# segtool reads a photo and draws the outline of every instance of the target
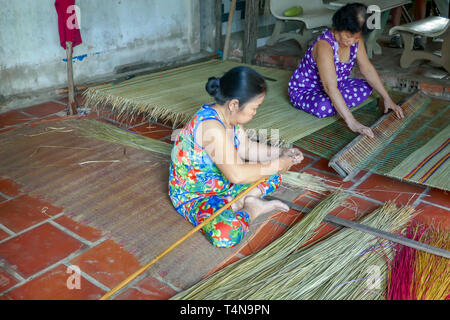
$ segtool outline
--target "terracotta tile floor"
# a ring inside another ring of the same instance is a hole
[[[104,238],[101,231],[76,222],[64,214],[64,209],[26,194],[26,187],[0,176],[0,300],[17,299],[97,299],[141,266],[136,258],[111,240]],[[350,205],[336,209],[333,213],[351,219],[358,213],[370,212],[381,205],[384,200],[395,199],[399,204],[412,203],[424,212],[418,216],[419,220],[428,223],[440,223],[449,230],[450,226],[450,202],[449,193],[439,190],[400,182],[380,175],[367,173],[363,171],[351,181],[343,184],[344,188],[358,191],[360,195],[351,197]],[[282,234],[304,215],[292,210],[287,213],[279,213],[272,216],[250,242],[224,264],[216,267],[212,272],[265,246]],[[64,100],[50,102],[0,115],[0,135],[28,123],[42,120],[57,119],[64,115]],[[163,278],[141,276],[115,299],[167,299],[177,293],[178,289]],[[332,180],[338,183],[343,183],[334,171],[329,168],[327,160],[305,151],[305,160],[291,170],[306,172]],[[156,139],[170,143],[170,126],[146,122],[139,118],[131,124],[118,123],[114,117],[111,122],[125,128]],[[296,202],[311,209],[324,196],[313,192],[306,192]],[[328,225],[316,238],[335,229]],[[79,278],[71,266],[79,266]],[[95,113],[88,116],[95,118]]]

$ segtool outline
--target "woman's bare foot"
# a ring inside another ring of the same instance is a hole
[[[257,197],[259,197],[258,198],[262,196],[261,190],[258,188],[254,188],[246,195],[231,205],[232,210],[235,212],[240,210],[244,207],[245,199],[250,196]],[[230,196],[229,201],[233,200],[232,199]]]
[[[278,200],[273,200],[269,201],[261,199],[257,197],[251,196],[247,196],[245,199],[244,210],[249,213],[251,220],[253,220],[260,215],[267,213],[274,210],[285,212],[289,211],[289,207],[284,203]]]

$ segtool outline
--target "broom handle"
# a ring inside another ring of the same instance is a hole
[[[166,249],[162,252],[155,258],[144,266],[132,274],[103,296],[99,300],[105,300],[109,298],[133,280],[166,255],[192,235],[214,219],[225,210],[227,209],[234,203],[244,196],[258,185],[266,180],[266,178],[262,178],[254,183],[235,197],[234,199],[218,210],[212,215],[194,228],[177,241],[171,245]]]

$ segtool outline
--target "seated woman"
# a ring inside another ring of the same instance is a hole
[[[214,105],[205,105],[196,113],[191,121],[180,130],[172,150],[169,181],[169,195],[176,210],[195,226],[202,222],[252,184],[262,178],[266,177],[265,181],[259,185],[204,227],[202,231],[213,245],[224,248],[235,246],[243,239],[249,227],[249,223],[259,215],[273,210],[288,211],[288,206],[279,201],[267,201],[260,198],[274,191],[281,183],[280,173],[287,171],[292,165],[301,162],[303,156],[298,149],[282,149],[250,141],[243,126],[253,118],[265,97],[266,85],[264,78],[251,68],[242,66],[231,69],[220,78],[209,78],[206,87],[207,92],[216,99]]]
[[[370,96],[373,87],[384,100],[384,113],[392,109],[398,118],[404,118],[401,108],[393,102],[383,85],[378,74],[367,56],[362,36],[369,31],[366,24],[367,16],[367,9],[365,5],[357,3],[348,4],[337,10],[332,19],[333,26],[331,30],[325,30],[314,42],[306,52],[304,57],[290,79],[288,93],[293,106],[320,118],[331,116],[337,113],[342,116],[350,130],[373,137],[371,129],[363,125],[356,120],[349,109],[360,104]],[[366,80],[349,78],[355,61],[358,63],[359,70]]]

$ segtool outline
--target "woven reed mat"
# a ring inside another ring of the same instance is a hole
[[[417,167],[421,161],[415,161],[411,155],[419,153],[415,151],[422,150],[425,154],[429,149],[431,153],[443,143],[442,139],[433,138],[447,129],[450,117],[450,102],[433,98],[417,116],[411,120],[407,126],[396,136],[390,144],[369,161],[363,169],[391,177],[447,190],[449,182],[444,182],[443,178],[447,176],[447,165],[443,163],[434,177],[427,180],[420,180],[419,173],[410,179],[404,179],[407,174]],[[348,130],[344,121],[339,120],[316,132],[295,142],[293,144],[323,157],[330,159],[358,135]],[[370,126],[383,115],[381,109],[366,105],[354,112],[355,118],[365,125]],[[396,92],[390,92],[391,96],[396,103],[408,95]],[[437,155],[433,161],[428,162],[428,167],[434,161],[439,159]],[[438,154],[445,155],[445,149]]]
[[[113,112],[119,119],[130,119],[142,115],[153,120],[165,121],[169,120],[175,125],[179,123],[183,124],[190,120],[195,112],[204,104],[213,103],[212,99],[205,90],[205,85],[209,77],[215,76],[220,77],[228,70],[241,64],[229,61],[210,60],[206,62],[136,77],[118,84],[107,84],[88,88],[84,93],[87,104],[100,112],[104,109]],[[337,120],[338,116],[320,119],[303,111],[294,108],[289,101],[287,88],[292,72],[278,69],[254,66],[251,67],[265,76],[277,81],[266,80],[268,87],[267,95],[252,121],[244,126],[248,129],[268,129],[267,138],[279,136],[284,144],[289,144],[322,128]],[[369,97],[361,106],[372,102],[375,98]],[[360,106],[352,109],[357,110]]]
[[[46,200],[57,206],[64,208],[64,213],[75,220],[100,230],[137,257],[142,264],[146,263],[192,229],[191,225],[178,214],[173,207],[168,196],[168,176],[169,156],[141,150],[115,143],[107,142],[88,137],[70,124],[77,120],[66,120],[39,124],[34,127],[28,126],[0,135],[0,174],[22,184],[29,194]],[[243,243],[234,248],[222,249],[213,247],[200,232],[195,234],[149,269],[149,274],[162,277],[181,289],[185,289],[193,285],[212,269],[230,258],[251,239],[268,218],[269,214],[252,222],[250,232]],[[277,192],[279,196],[292,202],[300,192],[283,189]]]

